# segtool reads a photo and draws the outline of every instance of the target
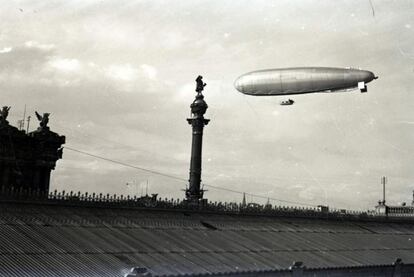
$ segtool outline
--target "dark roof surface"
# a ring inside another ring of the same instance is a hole
[[[162,211],[131,208],[111,207],[87,207],[41,203],[30,203],[6,201],[0,203],[0,276],[122,276],[133,267],[146,267],[153,275],[283,269],[287,268],[295,261],[302,261],[307,268],[390,264],[400,257],[406,263],[414,263],[414,224],[407,222],[332,220],[312,218],[250,216],[174,211]]]

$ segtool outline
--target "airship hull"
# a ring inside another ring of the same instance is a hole
[[[364,70],[341,68],[315,67],[304,67],[302,68],[288,68],[263,70],[250,72],[241,76],[235,81],[234,85],[237,90],[245,94],[260,96],[286,95],[312,93],[317,92],[329,92],[353,89],[357,89],[362,84],[364,85],[376,78],[372,72]]]

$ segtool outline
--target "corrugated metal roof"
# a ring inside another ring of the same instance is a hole
[[[122,276],[133,267],[145,267],[155,275],[249,271],[280,269],[288,268],[294,261],[301,261],[309,268],[390,264],[400,257],[406,263],[414,263],[414,225],[407,222],[398,223],[333,220],[310,218],[247,216],[173,211],[175,212],[138,209],[130,209],[87,207],[9,202],[0,204],[0,276]]]

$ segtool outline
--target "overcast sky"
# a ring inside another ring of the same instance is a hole
[[[388,175],[387,198],[389,203],[411,202],[414,185],[414,46],[414,1],[267,1],[1,1],[0,42],[0,105],[12,105],[9,120],[13,124],[23,116],[24,104],[32,117],[35,110],[51,113],[50,122],[51,129],[67,137],[67,146],[130,164],[167,173],[184,179],[188,178],[191,140],[191,129],[186,120],[195,92],[195,77],[201,73],[207,85],[204,96],[209,106],[206,116],[212,120],[205,130],[202,180],[207,184],[300,203],[323,204],[342,208],[363,209],[372,208],[381,196],[380,176]],[[379,78],[368,85],[368,92],[312,94],[292,97],[296,102],[292,107],[277,105],[284,98],[244,96],[233,88],[233,82],[239,75],[253,70],[296,66],[360,67],[374,72]],[[163,197],[182,197],[186,182],[153,175],[83,155],[66,149],[52,176],[52,189],[126,194],[139,192],[148,179],[150,192],[157,192]],[[205,196],[211,200],[241,201],[241,195],[210,188]],[[37,122],[32,120],[30,128],[34,129]],[[126,186],[127,182],[136,182],[135,186]]]

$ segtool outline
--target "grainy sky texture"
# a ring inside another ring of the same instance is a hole
[[[12,105],[10,120],[13,124],[22,117],[25,103],[32,117],[35,110],[51,113],[51,129],[67,136],[67,146],[130,164],[167,173],[184,179],[188,178],[191,130],[186,121],[195,92],[195,77],[200,73],[208,84],[205,93],[209,108],[206,115],[212,122],[205,128],[203,170],[203,181],[207,184],[301,203],[322,204],[343,208],[363,209],[372,208],[381,196],[380,176],[388,176],[387,198],[389,203],[411,202],[411,193],[414,188],[414,83],[414,1],[244,1],[2,1],[0,13],[0,105]],[[372,71],[381,78],[369,84],[368,93],[353,92],[300,95],[292,98],[297,102],[292,106],[279,106],[281,98],[244,96],[235,90],[232,85],[236,77],[251,70],[295,66],[358,67]],[[51,188],[123,194],[140,192],[148,179],[150,192],[158,192],[163,197],[182,197],[186,182],[161,177],[86,156],[66,149],[53,174]],[[241,201],[241,195],[210,188],[206,195],[211,200]],[[34,130],[36,122],[32,120],[30,128]]]

